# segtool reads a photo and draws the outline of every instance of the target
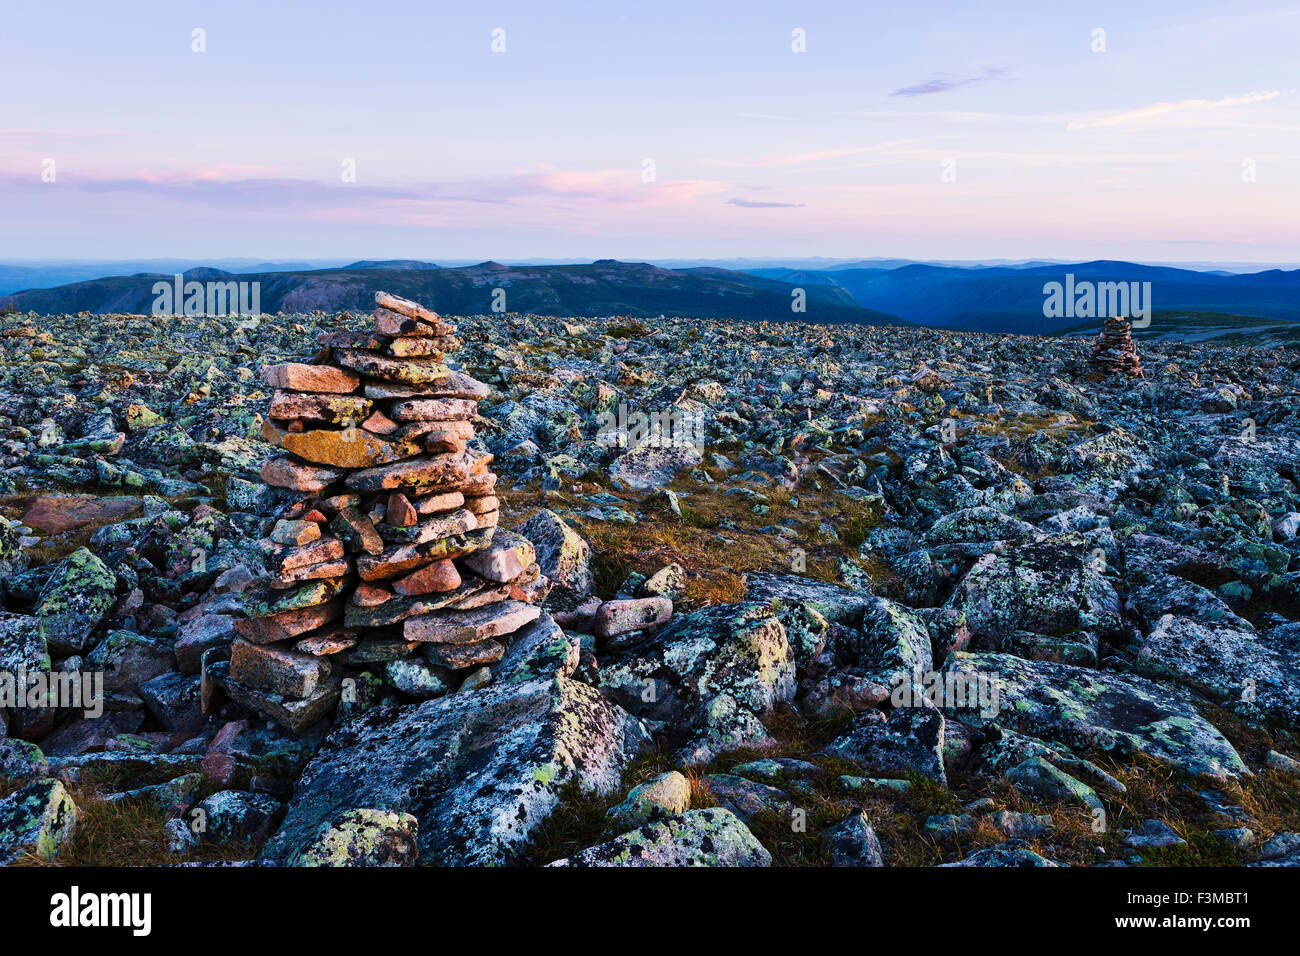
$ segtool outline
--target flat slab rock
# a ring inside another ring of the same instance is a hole
[[[427,661],[432,665],[453,670],[464,670],[494,663],[501,660],[505,653],[505,645],[491,638],[468,643],[454,644],[425,644],[423,652]]]
[[[34,501],[23,516],[23,523],[45,534],[59,534],[76,528],[116,521],[129,517],[142,509],[142,502],[139,498],[123,496],[104,497],[100,498],[82,495],[42,495]]]
[[[609,466],[610,477],[635,490],[647,490],[666,486],[678,472],[699,465],[703,459],[695,447],[656,447],[649,445],[642,445],[619,456]]]
[[[263,378],[266,383],[274,388],[313,393],[346,394],[353,392],[360,384],[360,377],[351,371],[331,367],[298,363],[286,363],[262,368]]]
[[[666,623],[671,617],[673,612],[672,601],[662,596],[604,602],[598,610],[593,623],[594,634],[598,637],[611,637]]]
[[[319,492],[344,476],[342,470],[309,464],[287,456],[269,459],[261,465],[260,476],[263,482],[273,487],[305,492]]]
[[[1043,661],[1030,661],[1004,654],[958,653],[945,670],[966,672],[968,687],[984,678],[996,686],[998,707],[995,720],[1001,725],[1044,740],[1061,742],[1072,748],[1098,748],[1122,758],[1138,752],[1196,775],[1226,781],[1251,774],[1242,759],[1225,737],[1198,713],[1188,693],[1180,688],[1158,683],[1144,678]]]
[[[560,790],[575,779],[583,789],[606,795],[620,788],[623,769],[651,742],[639,722],[584,684],[562,678],[498,685],[433,700],[416,706],[376,708],[356,717],[331,733],[299,779],[284,822],[264,850],[265,859],[292,864],[346,811],[361,808],[411,814],[418,820],[420,864],[427,865],[483,865],[507,863],[558,804]]]
[[[755,572],[745,575],[746,599],[769,604],[775,600],[787,605],[809,604],[830,622],[841,622],[847,619],[858,620],[874,600],[872,595],[816,579],[793,574],[781,574]]]
[[[368,398],[379,400],[389,399],[436,398],[456,398],[475,401],[486,399],[490,393],[489,387],[460,372],[454,371],[447,376],[436,381],[418,385],[412,385],[374,380],[365,382],[365,393]]]
[[[408,618],[404,625],[404,636],[407,640],[443,644],[468,644],[512,633],[537,619],[541,612],[539,608],[519,601],[507,600],[475,609],[438,611],[419,617]]]
[[[341,697],[341,680],[336,677],[317,687],[312,695],[304,699],[289,698],[275,692],[248,687],[229,677],[229,666],[226,661],[214,667],[214,678],[236,702],[261,713],[270,720],[295,733],[300,732],[310,727],[335,709]]]
[[[465,480],[469,473],[470,463],[465,455],[446,454],[425,458],[412,459],[389,465],[383,465],[354,472],[346,478],[346,485],[354,490],[370,492],[409,488],[417,489]]]

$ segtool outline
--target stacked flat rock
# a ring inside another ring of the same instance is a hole
[[[1118,373],[1134,377],[1143,377],[1140,360],[1133,340],[1129,321],[1121,317],[1109,317],[1104,325],[1094,346],[1090,361],[1091,367],[1105,376]]]
[[[377,292],[374,331],[324,333],[317,342],[324,349],[310,362],[265,367],[264,378],[275,390],[262,434],[283,452],[264,463],[260,476],[269,485],[301,493],[261,543],[269,570],[247,593],[223,684],[231,698],[297,730],[326,716],[368,674],[381,675],[390,688],[416,700],[454,691],[470,679],[476,687],[491,675],[482,669],[501,659],[514,634],[538,618],[549,583],[540,573],[532,544],[519,535],[499,530],[491,455],[472,446],[477,405],[489,388],[443,362],[459,344],[453,327],[416,302]]]

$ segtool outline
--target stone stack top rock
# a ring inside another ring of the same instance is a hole
[[[273,390],[262,436],[281,452],[264,463],[260,473],[265,484],[299,493],[260,543],[268,571],[247,590],[228,660],[204,660],[204,676],[210,686],[294,730],[302,730],[341,706],[353,710],[398,694],[419,700],[486,683],[517,632],[537,622],[550,582],[540,572],[532,544],[513,534],[494,535],[500,514],[491,454],[474,444],[477,406],[490,389],[446,362],[459,345],[454,326],[421,304],[381,291],[376,296],[374,332],[325,332],[317,338],[322,350],[313,361],[282,363],[262,370]]]
[[[1131,326],[1127,319],[1120,317],[1109,317],[1105,323],[1094,346],[1090,360],[1090,367],[1105,376],[1118,373],[1132,377],[1144,377],[1136,347],[1131,335]]]

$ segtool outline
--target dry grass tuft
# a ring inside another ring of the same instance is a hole
[[[94,794],[78,789],[71,794],[79,809],[77,826],[71,839],[50,862],[30,855],[15,865],[90,867],[121,866],[160,866],[185,861],[233,861],[253,859],[260,850],[260,845],[229,842],[202,843],[185,857],[168,854],[165,827],[169,816],[147,799],[107,803],[96,798]]]

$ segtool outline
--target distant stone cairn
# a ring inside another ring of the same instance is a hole
[[[1090,360],[1090,368],[1106,377],[1117,373],[1138,378],[1144,376],[1136,346],[1132,338],[1130,323],[1126,318],[1113,316],[1107,319],[1094,345]]]

